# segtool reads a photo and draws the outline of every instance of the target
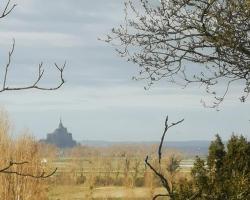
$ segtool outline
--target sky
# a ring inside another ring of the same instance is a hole
[[[8,85],[28,85],[35,78],[38,64],[43,60],[45,71],[45,79],[41,82],[42,86],[53,86],[58,84],[58,75],[53,67],[54,61],[62,65],[66,60],[67,64],[64,74],[66,82],[64,86],[56,91],[40,91],[36,90],[9,92],[0,93],[0,106],[9,113],[13,129],[11,133],[15,136],[28,129],[37,139],[44,138],[58,126],[60,118],[76,140],[139,141],[156,141],[160,139],[164,126],[165,116],[169,115],[169,121],[174,122],[184,118],[184,122],[170,130],[166,139],[173,141],[198,140],[212,140],[217,132],[226,140],[234,133],[243,135],[249,138],[250,132],[249,100],[245,103],[240,103],[238,98],[242,89],[239,84],[234,86],[218,111],[206,108],[200,103],[201,99],[209,101],[206,93],[198,85],[193,85],[185,89],[168,83],[163,80],[148,90],[144,90],[145,82],[141,81],[133,81],[132,77],[138,74],[138,67],[125,61],[116,54],[113,47],[106,43],[98,40],[110,32],[112,28],[122,23],[124,15],[123,10],[123,1],[117,0],[35,0],[15,0],[18,5],[15,9],[7,18],[0,20],[0,51],[1,81],[3,77],[4,68],[13,38],[15,38],[16,46],[8,79]],[[1,2],[1,10],[4,4]]]

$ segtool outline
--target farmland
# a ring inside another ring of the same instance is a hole
[[[147,151],[151,152],[152,157],[151,161],[157,167],[157,161],[153,154],[155,147],[148,147],[124,146],[114,147],[116,146],[102,148],[86,147],[81,146],[64,153],[68,156],[58,157],[53,161],[53,165],[58,168],[57,174],[49,180],[48,195],[50,200],[57,200],[104,199],[151,199],[156,194],[165,192],[158,178],[153,174],[151,170],[146,167],[144,161]],[[163,165],[165,169],[170,163],[169,157],[174,157],[180,161],[180,165],[177,171],[172,174],[168,174],[167,169],[165,173],[174,181],[178,181],[189,176],[190,169],[193,163],[193,159],[183,158],[183,155],[177,151],[172,150],[168,150],[163,160]]]

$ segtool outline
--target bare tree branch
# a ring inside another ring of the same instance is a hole
[[[7,81],[8,83],[8,75],[9,69],[11,65],[12,58],[15,48],[15,39],[13,39],[13,41],[11,49],[8,54],[8,60],[6,65],[5,66],[3,82],[3,86],[1,87],[0,92],[8,91],[23,90],[31,89],[46,90],[56,90],[60,88],[65,82],[63,74],[66,65],[66,61],[62,66],[60,66],[56,63],[54,63],[54,65],[58,72],[59,72],[60,82],[57,86],[51,87],[43,87],[39,86],[40,81],[43,79],[44,74],[43,63],[41,62],[38,66],[38,74],[36,79],[32,84],[28,86],[14,87],[8,86]],[[21,166],[29,163],[27,162],[29,161],[17,162],[10,161],[8,165],[0,170],[0,173],[11,174],[15,174],[19,176],[30,177],[40,179],[47,178],[51,176],[56,173],[57,169],[56,167],[52,172],[48,173],[42,172],[41,174],[35,175],[27,173],[23,173],[18,171],[12,170],[13,165],[14,166]],[[18,4],[11,4],[11,0],[8,0],[3,10],[0,15],[0,19],[2,19],[9,15],[14,9],[17,5]]]
[[[167,190],[168,194],[159,194],[154,196],[153,200],[158,198],[159,197],[165,196],[169,196],[170,200],[174,200],[175,198],[173,188],[170,184],[167,178],[159,171],[152,166],[149,161],[149,156],[147,156],[145,160],[146,165],[152,170],[157,177],[159,177],[159,178],[162,183],[163,187]],[[167,132],[170,128],[179,124],[183,122],[185,120],[183,119],[173,123],[170,126],[168,123],[168,117],[167,115],[165,122],[165,128],[162,136],[161,139],[158,150],[158,154],[159,164],[161,164],[162,154],[162,148],[165,137],[165,136]]]
[[[186,86],[192,83],[201,83],[205,90],[214,97],[214,102],[210,107],[217,108],[224,99],[228,92],[228,88],[233,82],[240,81],[243,89],[242,94],[241,101],[245,101],[250,91],[250,28],[250,12],[248,0],[207,0],[203,1],[197,0],[163,0],[157,1],[139,0],[139,2],[128,0],[125,4],[125,22],[116,28],[113,28],[111,32],[104,41],[114,46],[119,55],[128,61],[139,65],[139,75],[133,78],[136,80],[146,79],[148,83],[146,88],[150,88],[155,82],[164,79],[172,83]],[[215,87],[218,83],[227,84],[224,92]]]
[[[2,91],[3,90],[6,88],[6,84],[7,76],[9,68],[11,62],[11,58],[15,48],[15,41],[13,38],[13,42],[12,46],[11,51],[9,51],[8,57],[8,61],[6,65],[5,70],[4,79]]]
[[[66,65],[66,61],[62,66],[60,66],[56,63],[54,63],[55,68],[58,70],[60,79],[60,83],[57,86],[53,87],[42,87],[38,85],[42,79],[44,74],[43,63],[42,61],[38,66],[38,72],[37,77],[33,84],[32,84],[28,86],[15,87],[11,87],[7,85],[7,81],[9,68],[10,67],[13,54],[15,47],[15,40],[13,40],[13,42],[11,50],[9,52],[8,57],[8,61],[5,67],[5,71],[4,75],[3,86],[0,92],[18,90],[36,89],[41,90],[56,90],[60,88],[65,82],[63,75],[64,70]]]
[[[160,143],[158,150],[158,153],[159,163],[161,163],[162,153],[162,147],[165,137],[166,133],[168,130],[169,129],[172,127],[177,125],[178,124],[183,122],[185,120],[183,119],[177,122],[173,123],[170,125],[168,125],[168,117],[167,115],[165,122],[165,127]]]
[[[10,161],[8,165],[9,166],[3,167],[5,168],[0,169],[0,173],[11,174],[15,174],[19,176],[29,177],[38,179],[42,179],[47,178],[55,174],[57,170],[57,168],[55,168],[52,172],[48,173],[48,174],[43,171],[41,174],[36,175],[25,173],[20,172],[11,170],[11,167],[15,165],[22,165],[30,163],[26,161],[20,162],[16,162]]]
[[[169,199],[173,199],[174,198],[172,190],[168,181],[164,176],[164,175],[159,172],[149,163],[148,159],[149,157],[147,156],[145,160],[146,165],[150,167],[149,168],[153,171],[155,175],[157,175],[160,179],[164,188],[167,190],[168,194],[168,196],[171,198]],[[160,196],[156,195],[153,199],[155,199]]]
[[[21,162],[14,162],[10,161],[8,166],[4,167],[5,168],[0,169],[0,173],[3,173],[14,165],[21,165],[29,163],[27,161]]]
[[[14,5],[10,6],[11,0],[8,0],[8,1],[1,15],[0,14],[0,19],[5,17],[10,14],[17,5],[18,4],[12,4]]]
[[[57,86],[51,87],[43,87],[39,86],[40,81],[43,79],[44,74],[43,63],[41,62],[38,66],[38,74],[36,79],[33,83],[33,84],[26,86],[14,87],[8,86],[7,81],[8,83],[8,74],[12,59],[13,54],[15,49],[15,39],[13,39],[13,41],[11,49],[8,54],[8,60],[6,65],[5,66],[5,70],[4,74],[3,85],[1,89],[0,88],[0,92],[8,91],[23,90],[33,89],[44,90],[56,90],[60,88],[65,82],[63,74],[66,65],[66,61],[62,66],[60,66],[56,63],[54,63],[55,68],[58,70],[59,74],[60,81]],[[8,0],[1,14],[0,15],[0,19],[4,18],[12,12],[13,10],[17,5],[18,4],[12,4],[11,6],[11,0]]]
[[[158,198],[159,197],[169,197],[169,195],[167,194],[158,194],[154,196],[153,199],[154,200]]]

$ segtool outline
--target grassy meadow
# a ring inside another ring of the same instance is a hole
[[[164,149],[161,165],[158,164],[157,153],[158,145],[138,144],[109,145],[105,147],[95,146],[79,145],[70,149],[60,149],[50,145],[39,142],[27,132],[25,132],[15,139],[11,135],[11,127],[6,113],[2,112],[0,115],[0,150],[2,157],[0,165],[0,199],[9,200],[23,199],[28,200],[70,200],[93,199],[151,199],[155,194],[164,193],[162,184],[152,171],[146,166],[144,161],[147,155],[150,157],[150,163],[173,183],[179,182],[183,179],[188,179],[190,175],[190,167],[193,161],[179,152],[173,149]],[[51,176],[49,175],[56,169],[56,173]]]
[[[156,194],[165,192],[158,178],[153,174],[151,170],[146,167],[144,161],[146,155],[148,154],[152,157],[151,161],[156,167],[158,164],[157,158],[154,154],[157,146],[147,146],[124,145],[120,146],[100,147],[91,147],[81,146],[66,150],[53,160],[53,166],[59,168],[56,174],[48,180],[48,196],[50,200],[69,200],[92,199],[151,199]],[[172,181],[181,181],[182,178],[188,177],[193,160],[185,158],[183,161],[183,154],[173,150],[167,150],[163,162],[163,168],[167,169],[170,164],[170,158],[177,158],[180,162],[180,166],[175,172],[171,173],[165,171]]]

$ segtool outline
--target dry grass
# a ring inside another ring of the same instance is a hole
[[[0,173],[0,200],[58,200],[103,199],[151,199],[156,194],[164,192],[160,182],[150,170],[145,167],[144,160],[146,154],[155,152],[155,147],[143,146],[129,146],[131,145],[95,148],[79,146],[64,153],[69,157],[54,156],[58,155],[58,149],[52,146],[40,144],[26,131],[19,137],[14,140],[11,136],[11,129],[7,114],[3,110],[0,113],[0,151],[1,155],[0,164],[0,168],[7,166],[10,161],[20,162],[25,161],[29,162],[23,165],[14,165],[9,170],[24,174],[38,175],[45,171],[50,171],[57,166],[59,169],[55,176],[45,180],[11,174],[6,174]],[[187,173],[179,172],[170,176],[177,181],[187,177]],[[168,156],[161,161],[165,163],[162,168],[167,169],[168,163]],[[157,165],[158,161],[151,155],[153,165]],[[48,161],[54,161],[43,163],[42,161],[44,157]]]
[[[21,174],[25,174],[38,175],[47,170],[47,166],[41,163],[42,158],[41,155],[39,145],[33,137],[29,136],[27,132],[23,133],[21,136],[16,139],[14,139],[10,136],[11,132],[10,125],[7,114],[3,110],[0,113],[0,152],[1,156],[0,163],[0,168],[4,168],[11,162],[21,162],[25,161],[29,162],[24,164],[18,165],[14,165],[7,171],[17,172]],[[47,184],[44,180],[32,178],[30,177],[7,173],[0,173],[0,199],[3,200],[35,200],[33,199],[45,200],[47,199],[46,190],[46,184]]]
[[[91,147],[77,147],[77,149],[70,150],[73,154],[67,154],[68,157],[61,157],[54,161],[55,166],[59,168],[55,182],[50,185],[49,190],[49,199],[52,200],[97,199],[151,199],[156,194],[165,192],[159,180],[150,169],[145,167],[144,160],[145,148],[142,152],[136,151],[135,156],[131,151],[131,147],[120,147],[118,148],[96,148],[91,149]],[[178,171],[171,175],[172,181],[175,182],[181,180],[186,177],[188,173],[182,171]],[[164,169],[167,169],[170,154],[162,159]],[[157,159],[152,156],[152,163],[157,166],[159,164]],[[118,150],[122,148],[122,152]],[[144,148],[138,147],[142,150]],[[82,179],[79,177],[85,177]],[[78,180],[83,180],[82,182]]]
[[[147,200],[152,199],[151,196],[151,189],[146,187],[135,188],[119,187],[112,186],[108,187],[98,187],[93,190],[92,198],[88,196],[88,187],[87,187],[83,185],[74,186],[70,185],[65,185],[63,186],[59,186],[51,188],[49,192],[50,200],[76,200],[97,199],[115,199],[119,200],[124,199],[141,199]],[[155,194],[159,193],[160,192],[164,192],[163,188],[155,188],[153,192]]]

